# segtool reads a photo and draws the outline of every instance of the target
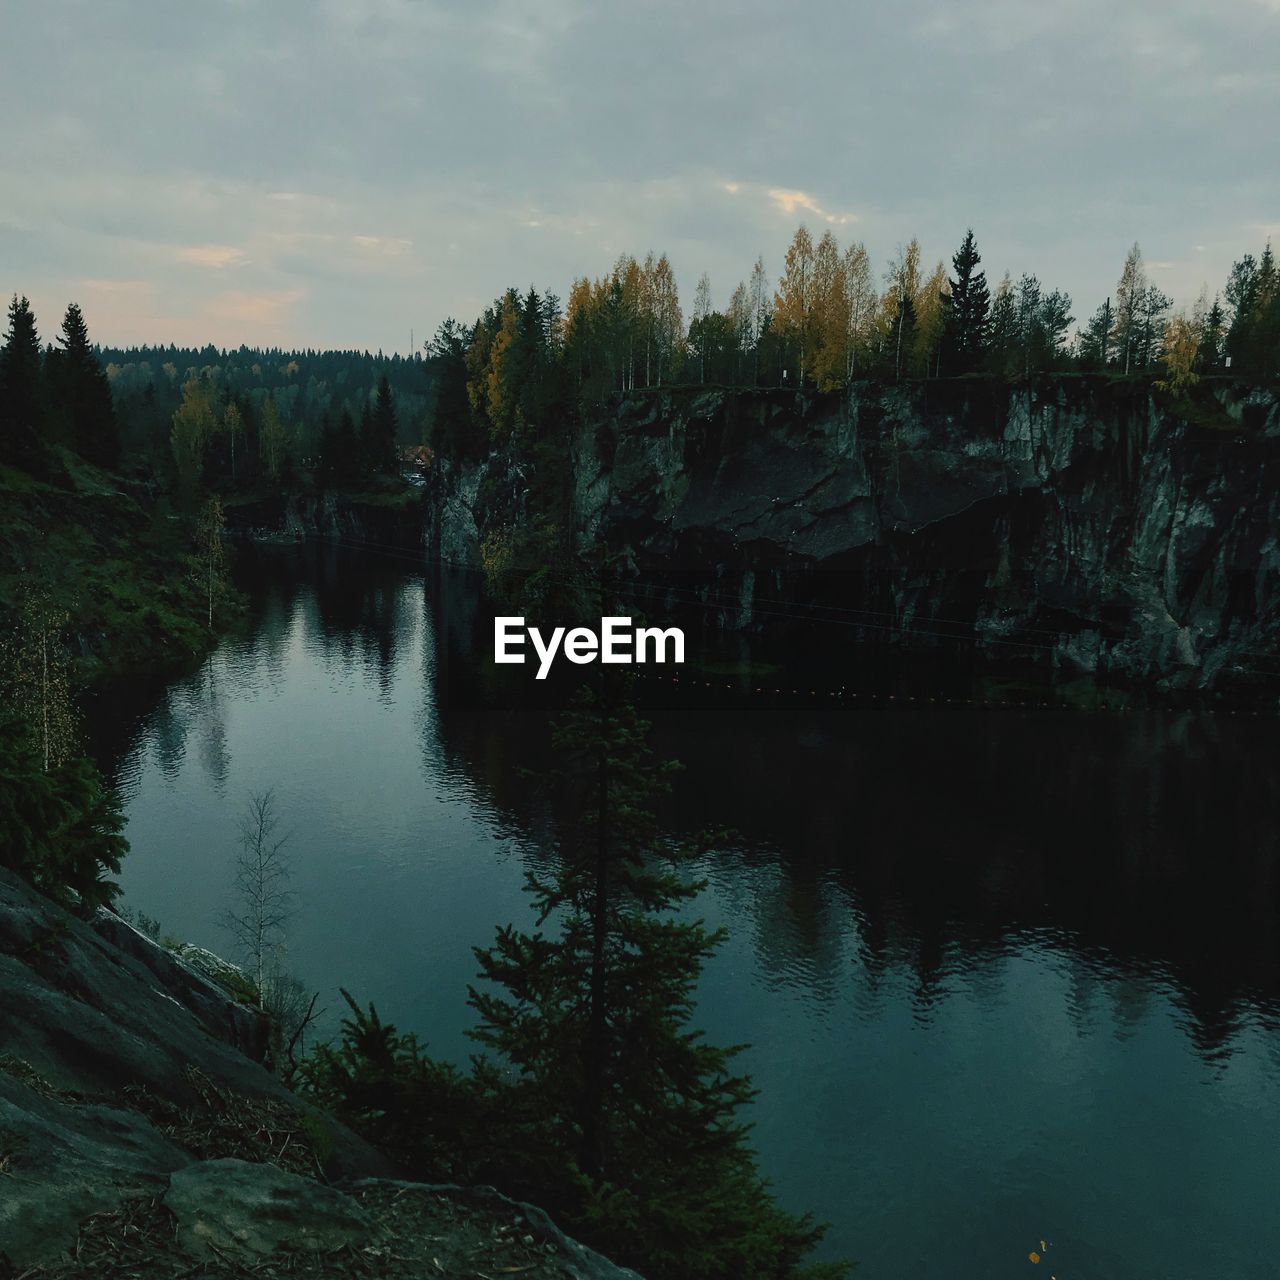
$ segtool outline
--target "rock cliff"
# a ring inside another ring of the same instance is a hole
[[[1253,682],[1276,668],[1280,613],[1280,405],[1273,392],[1223,381],[1198,387],[1193,401],[1178,401],[1142,382],[1076,376],[1023,387],[967,378],[889,387],[868,383],[828,395],[711,389],[636,393],[617,400],[578,430],[572,451],[574,524],[583,541],[603,530],[636,581],[657,589],[656,608],[694,603],[705,619],[727,629],[760,630],[780,619],[842,623],[863,638],[919,646],[960,644],[990,658],[1028,660],[1072,672],[1196,690]],[[445,561],[475,565],[485,533],[523,518],[523,481],[514,460],[498,452],[478,465],[441,464],[428,500],[428,544]]]

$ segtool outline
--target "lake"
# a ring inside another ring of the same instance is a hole
[[[842,682],[879,695],[841,703],[751,695],[750,674],[715,704],[664,684],[651,709],[656,747],[685,764],[661,816],[673,832],[728,825],[736,834],[698,869],[709,883],[696,909],[731,935],[704,974],[698,1020],[714,1040],[751,1043],[743,1059],[761,1093],[752,1113],[762,1164],[783,1203],[832,1222],[824,1254],[860,1258],[859,1280],[915,1276],[1213,1280],[1280,1275],[1280,866],[1277,845],[1277,719],[1196,710],[1104,712],[967,702],[965,677],[937,659],[902,670],[851,646],[841,653]],[[473,952],[505,922],[531,923],[522,876],[544,856],[545,815],[528,767],[546,763],[546,716],[479,696],[492,682],[490,617],[474,581],[428,570],[413,558],[312,546],[244,548],[237,573],[250,602],[250,625],[185,678],[118,685],[89,709],[90,740],[124,796],[131,850],[122,874],[126,905],[158,919],[167,933],[225,953],[238,821],[250,793],[272,787],[289,841],[295,902],[287,963],[321,998],[330,1027],[342,1011],[339,985],[447,1058],[466,1059]]]

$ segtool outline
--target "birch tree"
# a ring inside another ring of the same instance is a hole
[[[239,849],[234,868],[234,903],[223,922],[235,940],[255,982],[260,1007],[266,1007],[270,974],[278,969],[285,944],[285,928],[293,913],[293,897],[289,887],[290,868],[286,851],[289,835],[280,833],[274,792],[271,788],[251,795],[239,824]]]
[[[795,345],[798,355],[800,385],[804,383],[807,357],[811,355],[815,248],[808,227],[800,225],[786,254],[783,274],[780,278],[774,301],[774,322],[789,342]]]

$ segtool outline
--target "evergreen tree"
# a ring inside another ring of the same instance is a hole
[[[101,466],[113,468],[119,461],[120,439],[110,386],[103,366],[89,343],[87,327],[79,306],[71,302],[66,311],[59,340],[62,350],[54,352],[50,367],[50,386],[55,411],[65,431],[68,443],[85,458]]]
[[[945,345],[949,372],[954,375],[971,372],[981,367],[986,348],[990,306],[990,295],[984,272],[976,270],[981,261],[972,230],[970,228],[952,260],[955,274],[951,281]]]
[[[34,316],[27,299],[14,294],[8,310],[9,325],[0,354],[0,455],[27,468],[37,465],[43,454],[44,396],[43,360]]]
[[[362,469],[361,445],[350,410],[344,405],[341,412],[334,442],[334,480],[339,487],[352,488],[359,486]]]
[[[734,1052],[709,1045],[690,1027],[699,972],[723,935],[679,914],[703,887],[680,871],[692,851],[664,841],[651,808],[674,766],[655,764],[621,679],[607,679],[600,693],[583,690],[553,736],[566,765],[557,781],[563,807],[558,867],[529,877],[539,926],[533,934],[506,925],[490,950],[476,950],[483,977],[496,988],[470,992],[481,1021],[474,1037],[517,1068],[519,1107],[535,1135],[527,1150],[545,1153],[531,1175],[574,1231],[656,1280],[724,1275],[744,1278],[793,1276],[822,1230],[776,1207],[759,1173],[738,1112],[753,1094],[748,1079],[732,1071]]]
[[[323,489],[332,486],[339,473],[337,466],[336,437],[330,416],[327,412],[323,415],[317,446],[316,474],[318,482]]]
[[[1114,316],[1110,298],[1106,298],[1097,310],[1080,337],[1079,356],[1082,368],[1092,371],[1104,371],[1110,361],[1111,347],[1111,335],[1114,324]]]
[[[1198,367],[1201,372],[1217,372],[1221,366],[1225,336],[1225,314],[1219,299],[1216,295],[1213,303],[1205,313],[1201,324],[1198,357]]]
[[[998,287],[991,307],[988,342],[987,365],[996,376],[1007,376],[1017,368],[1016,361],[1018,353],[1018,320],[1013,287],[1007,272]]]
[[[437,373],[434,404],[432,408],[429,442],[436,451],[447,456],[470,459],[478,457],[484,442],[482,434],[474,429],[470,402],[467,393],[467,370],[465,356],[471,338],[465,328],[451,318],[443,322],[427,349]]]
[[[395,475],[399,472],[398,424],[395,406],[388,378],[384,375],[379,379],[374,406],[369,422],[370,438],[370,460],[374,471],[380,474]]]

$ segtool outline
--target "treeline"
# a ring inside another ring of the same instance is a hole
[[[100,353],[123,425],[123,447],[126,455],[145,460],[156,471],[172,465],[181,484],[226,489],[289,486],[308,479],[345,488],[360,487],[383,474],[396,474],[401,450],[421,443],[431,395],[431,370],[424,358],[357,351],[292,351],[243,347],[231,352],[210,346],[201,349],[157,348],[105,349]]]
[[[78,304],[69,305],[55,343],[42,345],[29,301],[14,295],[8,309],[8,326],[0,352],[0,459],[39,474],[47,468],[51,451],[63,446],[98,466],[148,478],[179,492],[283,487],[306,480],[350,489],[398,472],[402,450],[421,443],[431,395],[431,365],[424,358],[366,352],[154,347],[94,348]]]
[[[1151,279],[1136,243],[1126,257],[1115,290],[1077,331],[1071,295],[1028,274],[989,284],[972,230],[949,261],[926,268],[917,240],[900,248],[879,279],[863,244],[842,247],[829,229],[817,241],[802,225],[788,246],[781,275],[772,282],[761,258],[718,310],[708,275],[700,277],[687,325],[671,265],[666,256],[620,257],[607,277],[575,280],[564,308],[556,296],[510,290],[469,327],[448,319],[427,348],[438,373],[432,442],[445,451],[472,455],[530,430],[554,411],[561,414],[619,392],[679,383],[838,388],[859,379],[983,376],[1017,379],[1070,371],[1152,376],[1183,390],[1204,374],[1229,372],[1242,378],[1267,379],[1280,375],[1280,284],[1271,245],[1236,262],[1222,291],[1210,299],[1206,291],[1190,312],[1173,313],[1171,300]]]

